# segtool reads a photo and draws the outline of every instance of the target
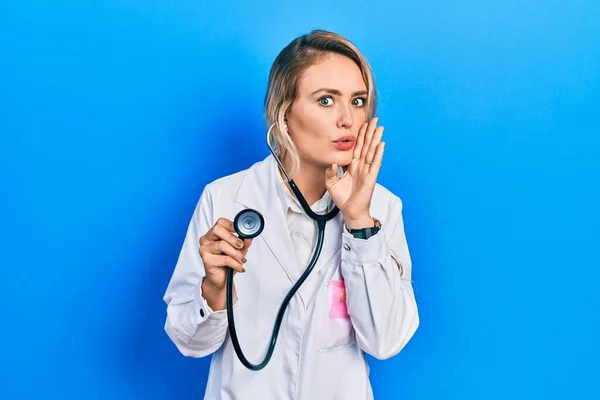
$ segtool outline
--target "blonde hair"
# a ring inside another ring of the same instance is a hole
[[[275,152],[282,161],[287,154],[292,158],[292,169],[288,172],[291,176],[300,166],[300,159],[297,149],[285,128],[285,117],[297,95],[299,79],[302,73],[311,66],[321,61],[331,54],[336,54],[348,57],[358,65],[367,88],[367,119],[371,119],[375,113],[376,107],[376,90],[372,71],[366,59],[353,43],[339,34],[322,30],[314,30],[309,33],[296,38],[285,47],[278,55],[274,61],[270,71],[267,90],[265,97],[265,119],[268,127],[275,124],[272,131]]]

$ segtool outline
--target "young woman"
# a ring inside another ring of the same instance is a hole
[[[226,270],[235,269],[233,300],[237,338],[246,358],[256,364],[264,359],[281,302],[306,269],[317,240],[317,224],[304,212],[273,155],[243,171],[218,179],[205,187],[191,220],[179,259],[164,298],[168,306],[165,330],[182,354],[193,357],[202,357],[213,354],[205,399],[369,399],[373,398],[365,352],[381,360],[398,354],[417,330],[419,317],[411,281],[411,262],[403,225],[401,199],[376,182],[384,153],[383,130],[375,117],[375,89],[371,70],[366,60],[350,41],[332,32],[314,31],[294,40],[280,52],[271,69],[265,103],[266,121],[271,128],[276,154],[314,212],[324,214],[335,206],[341,211],[326,224],[323,246],[317,263],[286,309],[272,357],[265,367],[257,371],[246,368],[236,355],[228,327],[226,308]],[[254,239],[238,240],[232,222],[236,214],[247,207],[260,211],[265,219],[264,231]]]

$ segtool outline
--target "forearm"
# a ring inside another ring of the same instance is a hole
[[[366,240],[354,238],[346,229],[343,234],[342,273],[345,281],[347,305],[359,344],[363,350],[378,358],[388,358],[398,353],[410,339],[418,327],[419,322],[418,311],[410,279],[411,265],[400,213],[401,208],[399,205],[394,208],[395,214],[391,221],[397,221],[394,226],[386,225],[387,230],[382,230]],[[355,229],[365,227],[366,222],[362,221]]]
[[[356,334],[360,346],[363,350],[377,358],[382,359],[390,358],[396,354],[406,345],[418,327],[419,321],[417,306],[410,281],[402,279],[399,268],[389,255],[384,261],[366,262],[349,261],[342,264],[346,288],[346,296],[348,309]]]

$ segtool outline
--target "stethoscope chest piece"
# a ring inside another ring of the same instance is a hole
[[[241,239],[251,239],[260,235],[265,227],[264,219],[260,212],[248,208],[239,212],[234,219],[233,223],[235,231]]]

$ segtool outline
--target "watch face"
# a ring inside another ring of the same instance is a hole
[[[361,231],[355,231],[351,232],[352,236],[355,238],[360,239],[364,239],[365,237],[364,231],[360,230]]]

